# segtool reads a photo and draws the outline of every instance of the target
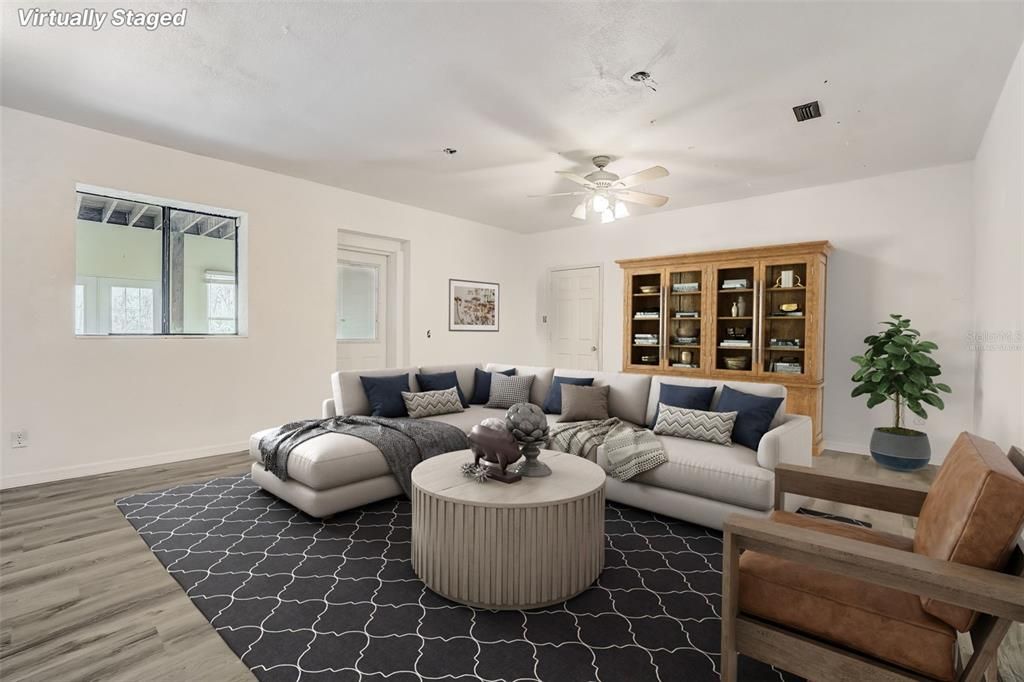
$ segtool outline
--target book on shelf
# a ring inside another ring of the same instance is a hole
[[[672,292],[694,292],[699,291],[699,282],[694,282],[690,283],[676,283],[672,284]]]
[[[673,314],[675,318],[699,318],[699,311],[677,311]]]
[[[749,288],[748,279],[727,279],[723,281],[721,288],[723,289],[744,289]]]
[[[672,367],[683,368],[698,368],[698,365],[693,363],[688,363],[674,362],[670,364]]]
[[[742,341],[722,340],[719,345],[720,348],[751,348],[752,344],[748,341]]]
[[[798,363],[778,362],[774,362],[771,366],[773,372],[784,373],[792,373],[797,374],[802,373],[802,366]]]
[[[675,345],[699,345],[699,337],[693,336],[681,336],[679,337],[672,337],[672,343]]]

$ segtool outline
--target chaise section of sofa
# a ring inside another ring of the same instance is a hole
[[[728,382],[731,387],[749,393],[783,398],[769,430],[760,441],[757,452],[736,443],[728,446],[658,435],[669,461],[626,482],[608,478],[606,492],[607,499],[719,529],[730,513],[768,515],[774,502],[774,468],[781,463],[810,465],[812,433],[810,418],[785,413],[786,388],[780,385]],[[305,442],[294,448],[288,463],[289,481],[282,481],[263,469],[258,450],[259,439],[270,430],[254,433],[250,441],[253,479],[266,490],[311,515],[322,517],[402,493],[379,450],[364,440],[332,432]],[[617,372],[595,372],[522,365],[465,363],[393,369],[344,371],[331,375],[332,397],[323,403],[323,417],[370,414],[370,407],[359,377],[408,373],[412,390],[417,390],[416,373],[455,372],[464,395],[472,396],[475,370],[500,371],[515,367],[518,375],[535,375],[529,400],[542,406],[555,376],[592,378],[595,386],[609,386],[609,415],[635,424],[648,425],[656,414],[662,384],[716,387],[713,410],[726,382]],[[487,417],[503,417],[506,411],[472,404],[463,412],[427,418],[455,425],[466,432]],[[601,448],[595,448],[585,455],[602,465],[606,464]],[[786,509],[798,508],[803,500],[788,495]],[[548,415],[549,424],[557,423],[560,415]]]

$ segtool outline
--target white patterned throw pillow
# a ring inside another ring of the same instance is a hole
[[[522,375],[506,376],[496,372],[492,377],[489,398],[485,407],[507,409],[518,403],[529,402],[530,392],[535,375]]]
[[[460,412],[464,409],[456,388],[415,393],[402,391],[402,397],[411,418],[419,418]]]
[[[705,441],[728,446],[732,444],[731,436],[735,423],[737,412],[715,412],[675,407],[659,403],[657,420],[653,429],[655,434]]]

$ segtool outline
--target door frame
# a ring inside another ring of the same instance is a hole
[[[339,229],[335,257],[336,263],[341,260],[341,251],[361,252],[385,257],[387,261],[387,279],[385,307],[386,342],[386,365],[389,368],[408,365],[408,308],[406,304],[408,296],[408,278],[409,256],[408,241],[386,238]],[[335,283],[334,290],[337,297],[337,287]]]
[[[551,290],[554,272],[596,268],[598,272],[598,336],[599,340],[597,354],[597,363],[598,371],[604,371],[603,359],[605,342],[604,333],[604,265],[598,261],[584,264],[548,267],[546,275],[546,287],[545,296],[547,312],[544,316],[544,323],[546,327],[546,350],[545,354],[548,362],[552,362],[552,326],[549,320],[551,316]]]

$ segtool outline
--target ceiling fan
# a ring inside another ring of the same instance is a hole
[[[592,162],[598,169],[584,176],[566,171],[556,171],[556,173],[584,187],[584,191],[565,192],[542,195],[530,195],[536,197],[582,196],[583,200],[576,207],[572,214],[575,219],[586,220],[588,205],[590,210],[600,215],[602,223],[609,223],[618,218],[624,218],[630,215],[624,203],[635,203],[653,207],[661,207],[668,201],[668,197],[629,189],[642,183],[668,176],[669,172],[663,166],[655,166],[622,178],[615,174],[604,169],[611,160],[609,156],[602,155],[593,157]]]

